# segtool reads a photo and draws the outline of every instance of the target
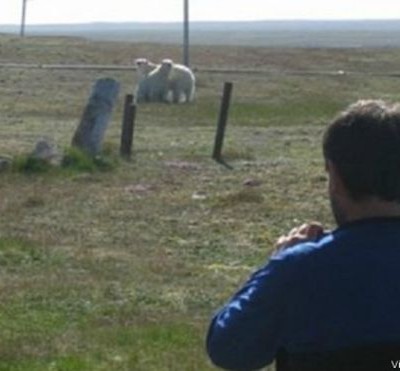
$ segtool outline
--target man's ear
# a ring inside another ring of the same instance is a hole
[[[339,173],[336,166],[332,161],[328,160],[326,160],[326,169],[328,173],[328,181],[329,191],[330,193],[339,197],[348,196],[348,194],[347,190]]]

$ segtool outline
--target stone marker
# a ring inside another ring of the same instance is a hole
[[[2,172],[9,169],[12,163],[12,159],[10,157],[6,156],[0,155],[0,172]]]
[[[72,141],[72,146],[79,148],[90,155],[94,156],[100,153],[105,132],[109,122],[114,104],[117,98],[119,91],[119,83],[113,79],[105,78],[96,81],[87,105],[85,109],[80,123],[74,134]]]

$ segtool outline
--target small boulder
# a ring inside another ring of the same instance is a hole
[[[6,171],[6,170],[10,168],[12,161],[12,159],[8,157],[0,155],[0,172]]]
[[[38,142],[37,142],[35,147],[30,156],[34,158],[48,162],[54,165],[58,165],[59,164],[61,160],[61,156],[59,151],[56,145],[48,139],[41,138]]]

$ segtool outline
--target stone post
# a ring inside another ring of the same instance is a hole
[[[113,79],[107,78],[97,80],[95,84],[79,125],[76,130],[72,140],[72,146],[76,147],[90,155],[94,156],[100,153],[105,132],[109,122],[113,108],[119,92],[119,83]]]

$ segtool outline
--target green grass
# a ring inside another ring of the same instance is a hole
[[[61,148],[68,148],[96,78],[111,76],[121,82],[121,91],[105,138],[104,155],[98,162],[66,150],[69,168],[61,167],[48,172],[3,171],[0,180],[0,370],[214,370],[204,351],[204,341],[210,317],[252,271],[266,260],[277,238],[302,221],[317,220],[332,228],[320,143],[325,124],[339,110],[358,98],[379,97],[391,100],[399,99],[398,80],[382,77],[340,76],[288,76],[284,74],[234,75],[199,73],[199,86],[195,103],[189,105],[143,104],[138,107],[132,161],[118,159],[123,98],[133,87],[136,79],[132,71],[89,71],[0,69],[0,146],[2,154],[13,157],[22,169],[36,165],[25,162],[40,137],[48,136]],[[205,66],[243,66],[244,56],[253,65],[283,72],[289,65],[321,70],[339,64],[341,69],[387,69],[400,59],[399,50],[326,50],[227,48],[200,47],[193,50],[194,59]],[[179,56],[175,46],[155,48],[150,45],[95,43],[74,39],[16,39],[11,42],[1,36],[9,60],[51,63],[63,60],[88,63],[122,63],[130,56]],[[223,155],[231,170],[211,160],[211,156],[223,82],[229,80],[235,83],[224,146]]]
[[[19,156],[13,160],[12,165],[13,170],[19,172],[27,174],[31,174],[42,173],[50,172],[53,166],[47,161],[43,159],[33,157],[29,155]]]
[[[95,156],[91,156],[77,148],[71,147],[64,152],[63,157],[61,164],[61,167],[71,172],[84,172],[105,171],[109,171],[117,166],[117,159],[114,155],[114,158],[104,153],[99,154]]]

